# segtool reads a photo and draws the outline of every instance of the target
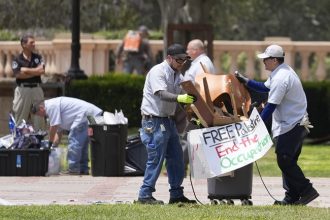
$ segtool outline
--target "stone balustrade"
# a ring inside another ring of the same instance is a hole
[[[290,39],[273,37],[274,38],[266,38],[265,41],[221,41],[215,40],[213,43],[213,51],[214,63],[219,73],[231,73],[237,70],[247,74],[250,78],[266,79],[268,74],[264,68],[262,60],[257,59],[256,54],[262,52],[270,44],[275,43],[281,45],[284,49],[286,53],[286,57],[285,61],[293,67],[304,81],[318,81],[330,79],[330,62],[329,58],[330,48],[330,42],[291,41]],[[111,55],[116,49],[121,40],[114,40],[94,39],[81,39],[81,49],[80,66],[88,76],[93,74],[98,75],[102,75],[110,70],[110,65]],[[38,51],[44,58],[46,64],[45,69],[47,74],[51,74],[58,73],[63,74],[69,69],[71,62],[71,39],[55,39],[51,41],[36,41],[36,47]],[[11,67],[12,58],[21,51],[21,47],[18,41],[0,41],[0,80],[9,79],[13,78]],[[163,40],[150,40],[152,50],[154,55],[161,53],[163,50]],[[121,71],[121,66],[115,66],[115,71]]]

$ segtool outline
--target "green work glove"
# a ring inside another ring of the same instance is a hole
[[[191,95],[185,94],[181,94],[183,95],[178,95],[177,97],[177,101],[181,103],[187,104],[191,104],[195,101],[195,97]]]

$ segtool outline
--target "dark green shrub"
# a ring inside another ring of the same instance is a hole
[[[330,135],[330,81],[324,82],[309,82],[303,83],[304,89],[306,93],[308,104],[308,111],[310,120],[314,126],[309,135],[310,138],[322,137]]]
[[[66,95],[69,96],[79,98],[85,100],[98,106],[104,110],[114,113],[117,108],[118,111],[122,110],[124,114],[128,119],[128,127],[139,127],[141,118],[140,106],[142,101],[143,87],[145,78],[144,76],[123,74],[108,74],[102,77],[100,76],[95,76],[91,77],[87,80],[78,80],[72,81],[70,85],[66,89]]]
[[[0,30],[0,40],[3,41],[14,41],[19,40],[19,38],[16,34],[11,31],[7,30]]]

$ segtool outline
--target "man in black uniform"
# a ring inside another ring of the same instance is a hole
[[[24,34],[21,39],[21,45],[23,50],[18,56],[13,59],[12,64],[12,69],[14,74],[16,78],[17,87],[15,89],[13,104],[13,111],[17,126],[21,123],[24,118],[25,122],[30,120],[30,113],[31,107],[33,102],[37,100],[44,100],[44,94],[42,88],[40,87],[41,81],[41,75],[45,73],[45,67],[44,62],[41,56],[34,52],[35,48],[35,39],[33,35],[29,34]],[[31,115],[31,121],[33,125],[34,129],[45,129],[45,121],[43,118],[37,117]]]

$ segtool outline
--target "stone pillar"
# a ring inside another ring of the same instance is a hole
[[[230,68],[229,72],[230,71],[229,73],[234,73],[238,68],[237,60],[238,56],[239,53],[236,51],[232,51],[234,52],[229,52],[230,57],[231,61],[230,64]]]
[[[6,57],[7,57],[4,71],[6,76],[6,77],[10,78],[13,77],[13,74],[11,66],[12,60],[12,53],[9,51],[6,52]]]
[[[5,76],[4,69],[4,56],[2,52],[0,50],[0,78],[3,78]]]
[[[246,71],[245,75],[246,74],[250,79],[253,79],[255,76],[255,69],[254,65],[255,57],[255,52],[253,51],[250,51],[246,52],[247,56]]]
[[[300,52],[301,60],[302,60],[301,69],[301,79],[304,81],[309,80],[309,65],[308,63],[309,59],[308,61],[310,54],[310,52],[307,52],[303,51],[305,52]]]
[[[325,79],[326,74],[325,71],[325,62],[326,52],[322,51],[321,52],[317,52],[316,54],[317,58],[317,69],[315,74],[317,79],[318,80],[320,81]]]

